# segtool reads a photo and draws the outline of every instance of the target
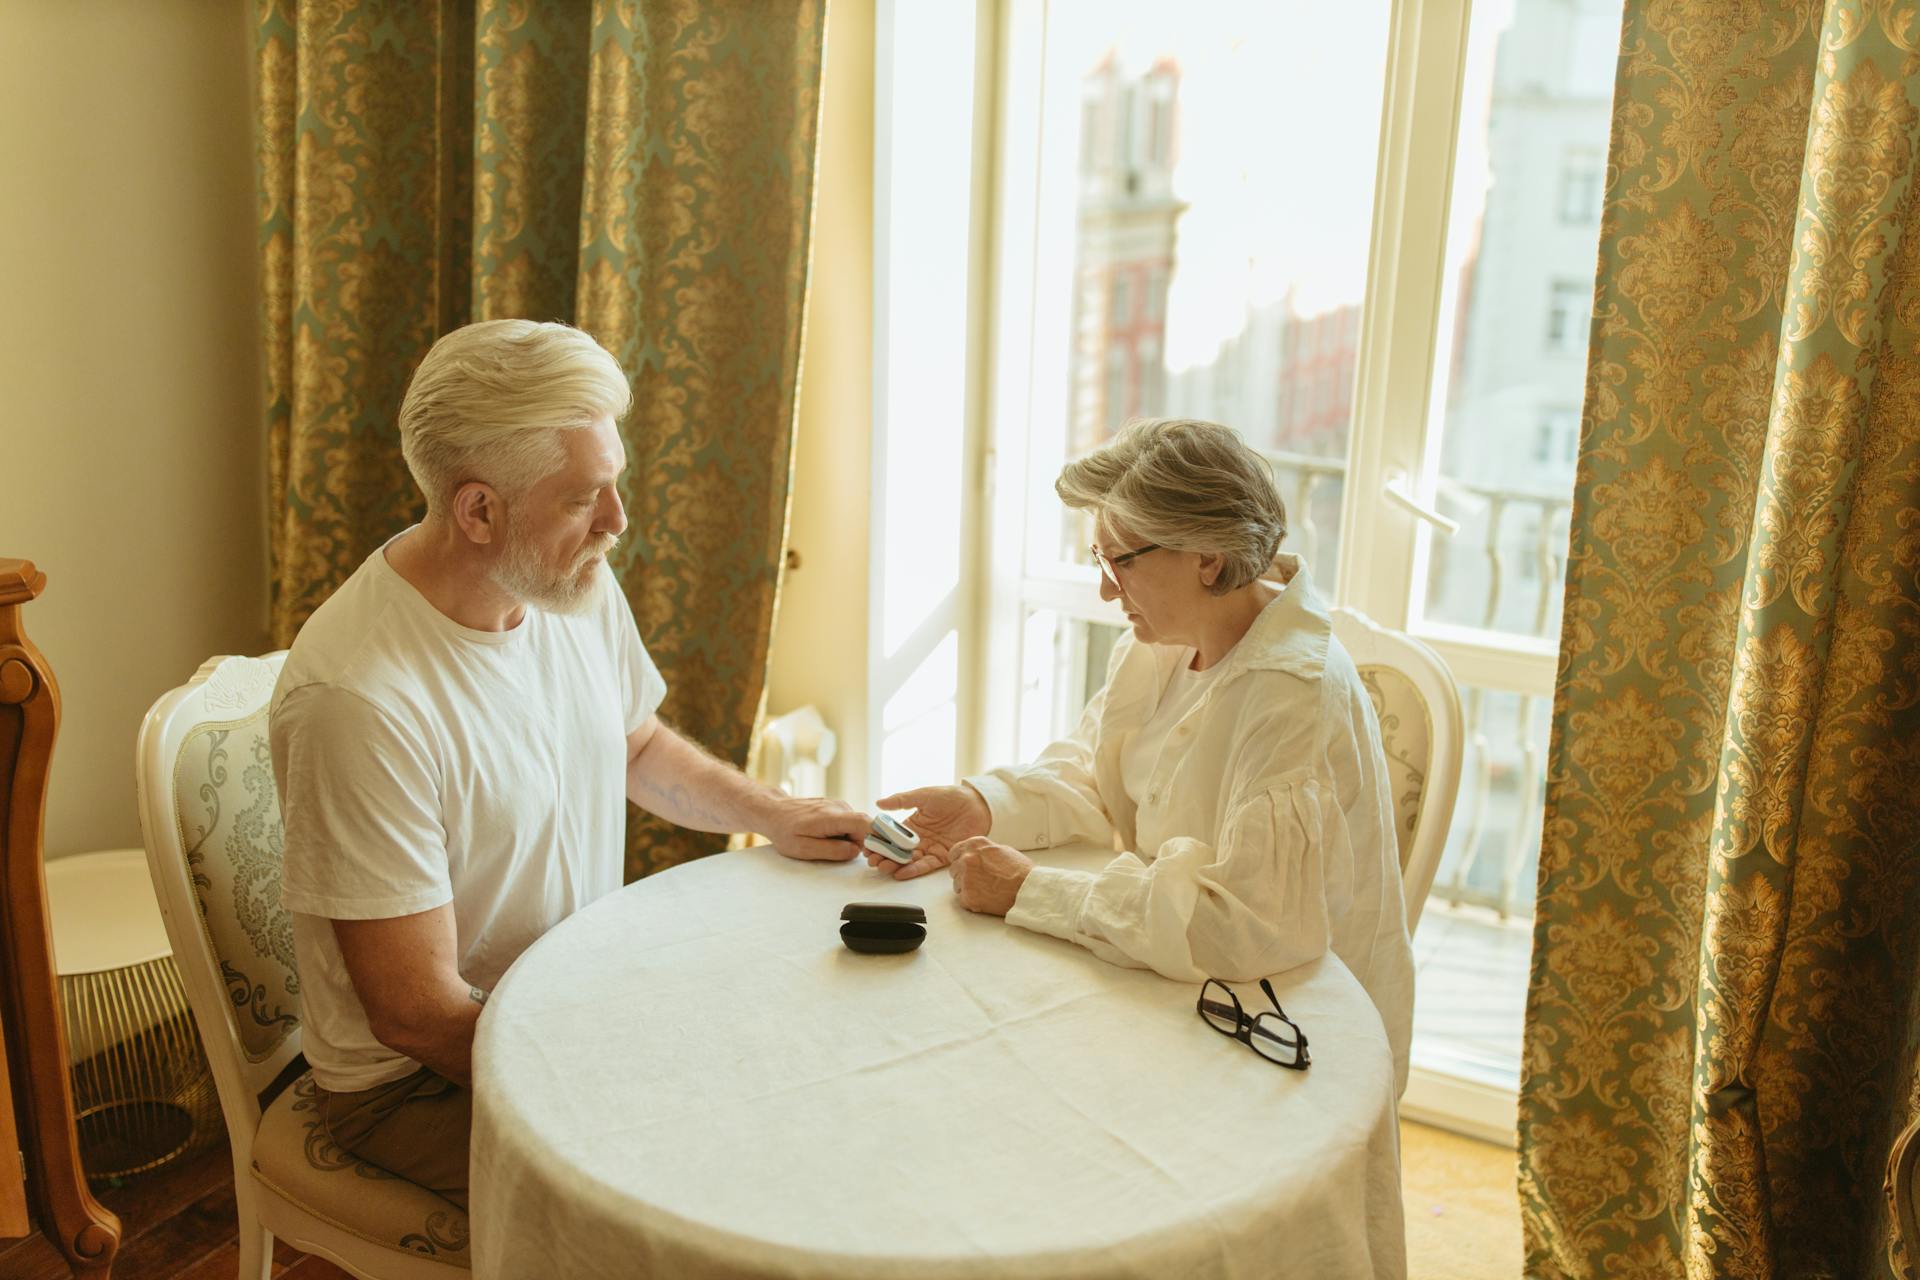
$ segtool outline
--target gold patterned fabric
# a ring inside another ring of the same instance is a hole
[[[1920,1104],[1920,989],[1920,287],[1920,109],[1920,13],[1892,3],[1629,0],[1623,33],[1556,697],[1520,1109],[1520,1185],[1529,1276],[1686,1277],[1886,1276],[1899,1274],[1880,1189],[1890,1144]]]
[[[622,491],[632,526],[613,560],[643,634],[671,689],[663,715],[724,758],[745,762],[761,700],[784,543],[810,225],[825,0],[258,0],[257,34],[261,248],[265,281],[273,633],[281,645],[367,555],[424,510],[399,452],[395,418],[408,377],[437,336],[472,319],[519,317],[576,322],[615,354],[634,381],[635,407],[623,427],[630,463]],[[629,878],[714,850],[719,842],[632,811],[626,855]]]

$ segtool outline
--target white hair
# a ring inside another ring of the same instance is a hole
[[[1128,422],[1111,442],[1066,465],[1055,482],[1056,492],[1067,507],[1101,512],[1156,545],[1178,551],[1223,555],[1225,565],[1210,590],[1217,596],[1250,584],[1267,572],[1286,531],[1286,511],[1268,463],[1232,430],[1219,424],[1187,419],[1145,419]]]
[[[589,334],[566,324],[507,319],[472,323],[440,337],[415,371],[400,409],[399,422],[403,456],[432,513],[445,515],[459,486],[475,480],[492,485],[511,501],[560,467],[565,457],[557,431],[584,427],[609,415],[619,421],[631,407],[631,386],[615,359]]]

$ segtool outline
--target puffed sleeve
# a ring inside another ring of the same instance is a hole
[[[1283,776],[1250,796],[1236,799],[1214,845],[1183,836],[1165,842],[1150,861],[1128,851],[1097,872],[1034,867],[1007,917],[1009,923],[1078,943],[1115,964],[1152,969],[1174,980],[1251,980],[1314,960],[1330,947],[1330,911],[1325,848],[1343,822],[1338,805],[1309,771]]]

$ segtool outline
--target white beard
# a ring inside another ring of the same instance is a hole
[[[557,573],[542,560],[531,538],[525,536],[517,516],[509,515],[507,545],[493,575],[495,584],[518,601],[550,613],[572,615],[587,612],[596,594],[597,564],[615,544],[616,538],[608,537],[580,554],[566,571]]]

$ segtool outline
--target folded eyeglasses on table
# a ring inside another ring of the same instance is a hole
[[[1259,984],[1273,1005],[1273,1011],[1250,1016],[1244,1010],[1236,994],[1224,982],[1209,978],[1202,988],[1196,1007],[1199,1014],[1212,1028],[1247,1045],[1262,1058],[1292,1070],[1305,1070],[1311,1063],[1306,1035],[1284,1012],[1269,981],[1263,977]]]

